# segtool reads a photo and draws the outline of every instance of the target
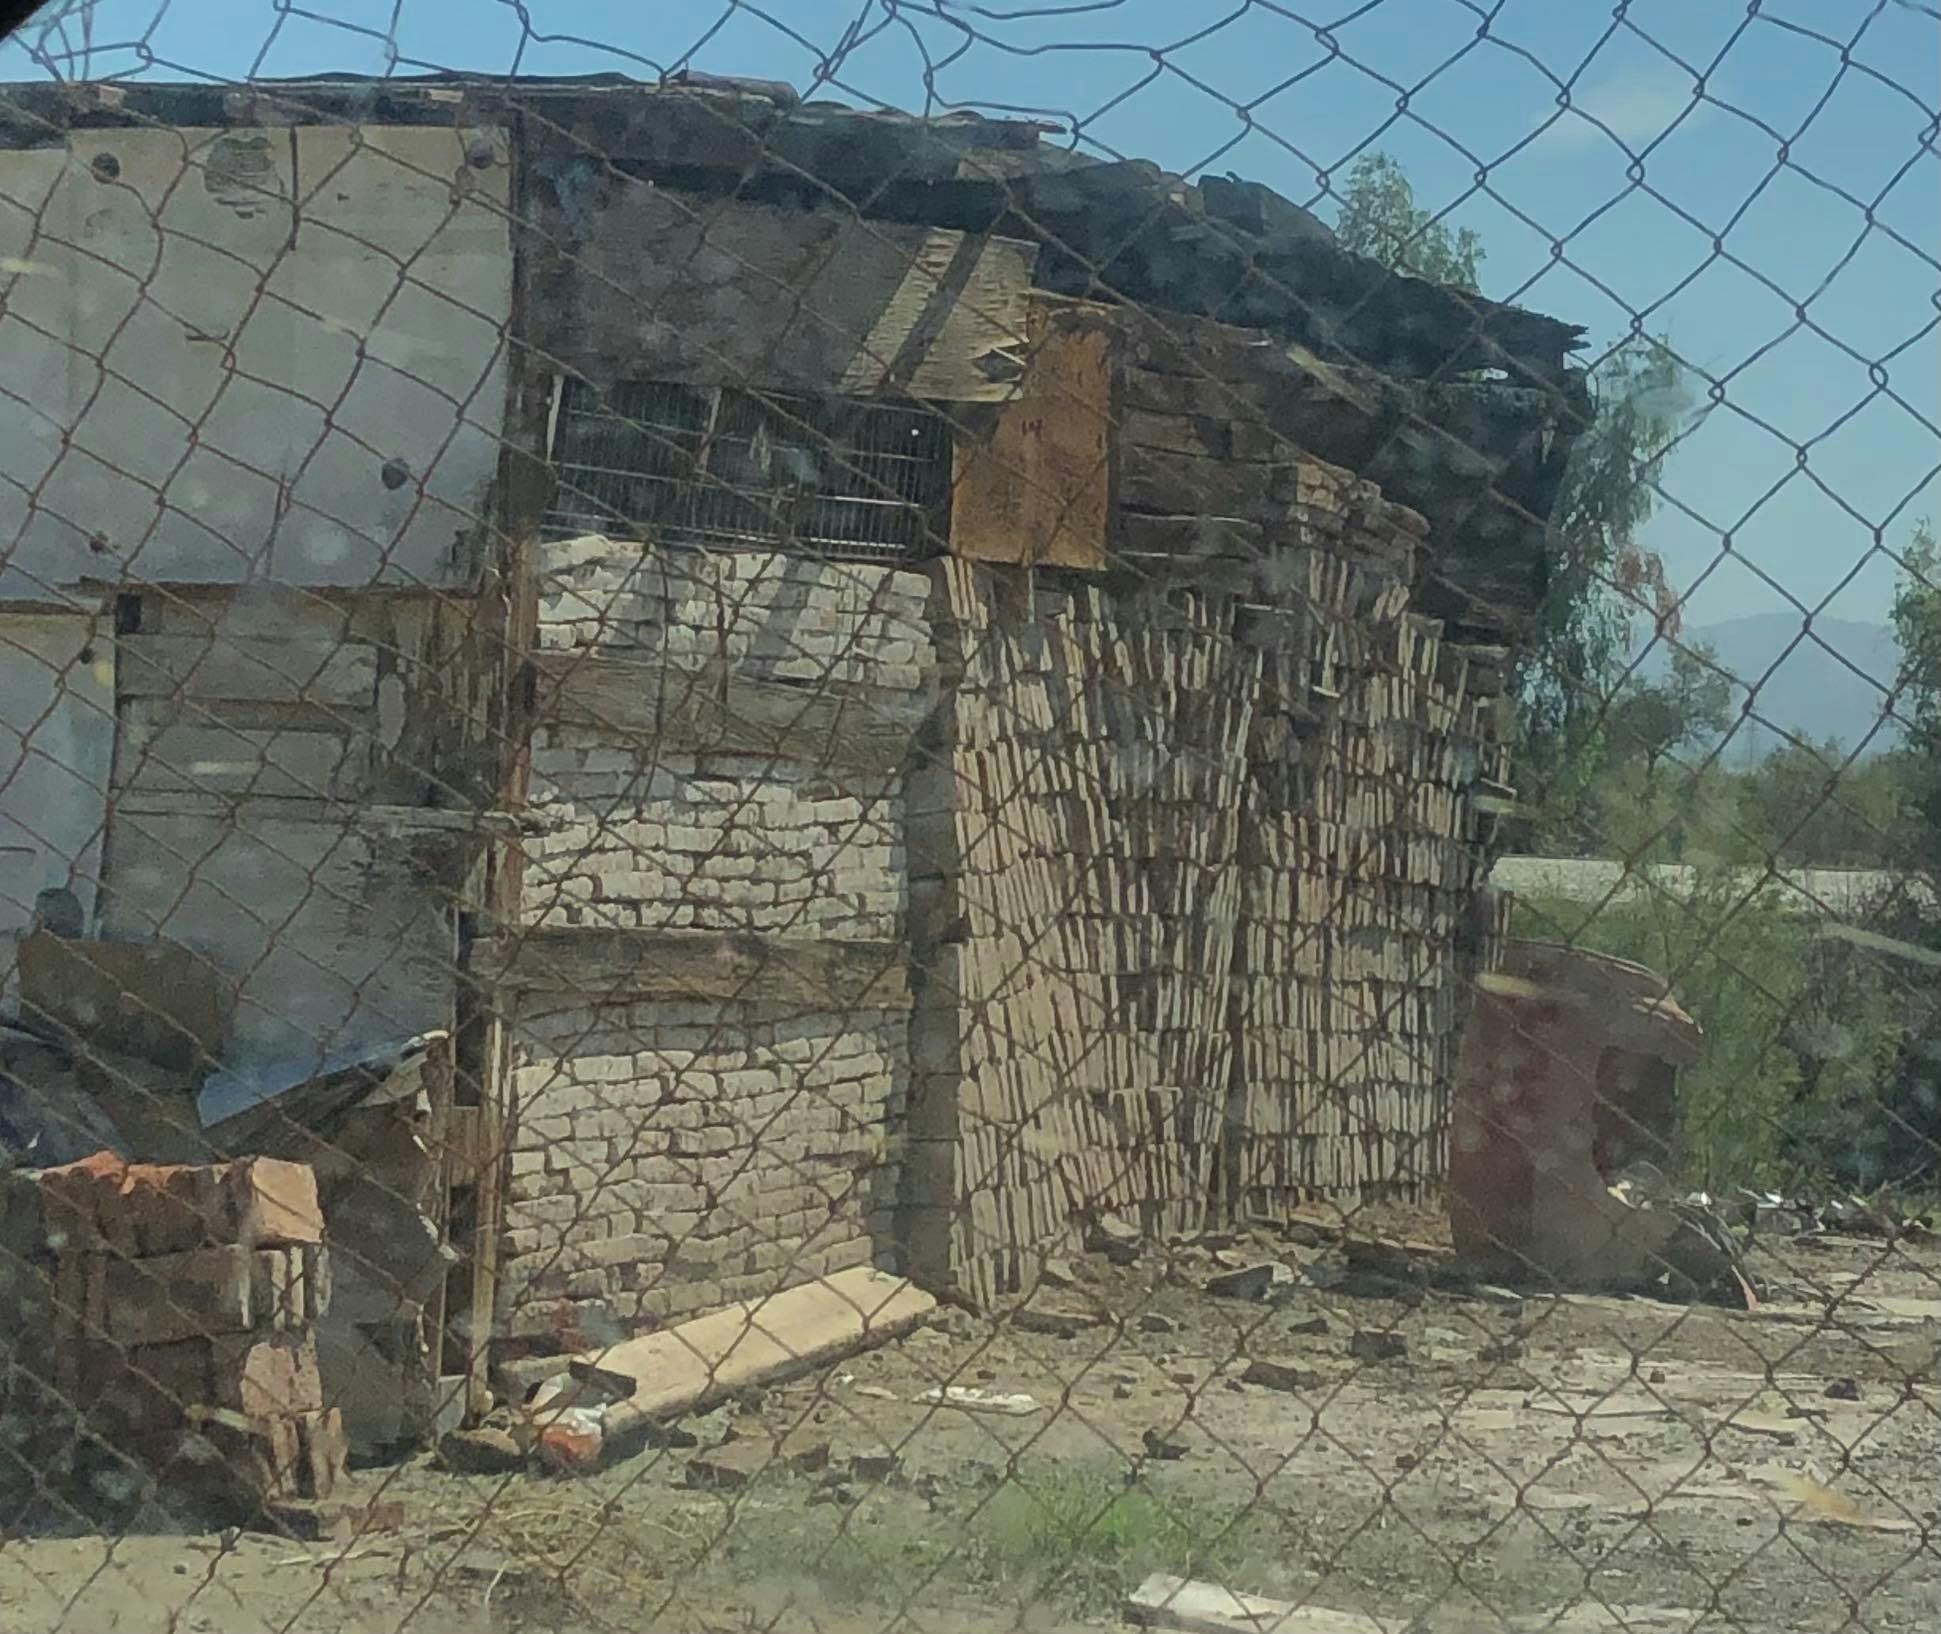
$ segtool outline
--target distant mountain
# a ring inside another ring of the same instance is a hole
[[[1751,615],[1685,630],[1679,639],[1686,645],[1710,644],[1722,667],[1747,687],[1758,685],[1754,708],[1760,720],[1817,743],[1831,738],[1851,750],[1872,731],[1900,660],[1897,638],[1888,624],[1821,617],[1813,619],[1810,633],[1801,638],[1802,615],[1788,612]],[[1781,741],[1776,732],[1750,721],[1735,734],[1726,761],[1735,766],[1762,757]],[[1891,720],[1867,741],[1868,753],[1891,747],[1900,734]],[[1647,659],[1643,674],[1660,675],[1667,661],[1662,645]],[[1744,689],[1735,692],[1735,707],[1746,699]]]

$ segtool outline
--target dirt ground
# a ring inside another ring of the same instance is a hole
[[[908,1339],[672,1428],[663,1444],[589,1478],[451,1475],[429,1460],[359,1475],[360,1494],[403,1503],[403,1525],[346,1543],[304,1544],[252,1534],[10,1538],[0,1548],[0,1629],[39,1631],[598,1630],[1056,1631],[1123,1627],[1125,1593],[1154,1571],[1381,1620],[1301,1622],[1313,1634],[1468,1634],[1511,1628],[1678,1634],[1898,1634],[1941,1627],[1941,1247],[1829,1239],[1764,1244],[1758,1266],[1772,1295],[1759,1313],[1468,1286],[1300,1233],[1182,1245],[1119,1267],[1093,1255],[1063,1268],[1072,1285],[1045,1294],[1033,1327],[951,1311]],[[758,1444],[763,1471],[731,1491],[698,1485],[689,1465],[733,1442]],[[1221,1270],[1272,1259],[1287,1268],[1262,1300],[1213,1297],[1204,1284]],[[1021,1416],[921,1403],[924,1391],[948,1385],[1034,1398]],[[1284,1363],[1275,1383],[1244,1382],[1250,1362]],[[1390,1236],[1423,1235],[1431,1221],[1388,1220]]]

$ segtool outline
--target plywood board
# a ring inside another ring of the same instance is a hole
[[[125,719],[123,743],[117,760],[116,785],[150,792],[229,793],[323,800],[352,793],[363,785],[368,758],[360,746],[339,733],[272,729],[249,730],[216,725],[169,725],[156,727]]]
[[[1111,495],[1112,335],[1102,322],[1068,314],[1037,319],[1025,373],[1016,398],[999,409],[987,439],[959,438],[955,454],[950,547],[953,554],[971,560],[1097,570],[1104,567]]]

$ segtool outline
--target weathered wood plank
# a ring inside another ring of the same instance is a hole
[[[1205,514],[1173,515],[1130,513],[1120,518],[1120,548],[1134,555],[1168,555],[1191,559],[1228,558],[1253,560],[1263,556],[1267,534],[1261,523],[1239,518]]]
[[[1128,509],[1173,514],[1207,514],[1269,520],[1286,511],[1286,502],[1275,503],[1283,472],[1291,474],[1294,466],[1231,460],[1129,444],[1122,449],[1120,503]]]
[[[951,529],[951,553],[967,559],[1097,570],[1105,565],[1111,484],[1109,427],[1112,417],[1112,330],[1081,312],[1034,315],[1034,336],[1018,398],[1001,409],[988,440],[960,440],[956,448]]]
[[[191,635],[128,635],[118,639],[118,689],[124,697],[171,697],[367,708],[375,703],[378,673],[377,649],[364,643],[244,638],[213,629],[205,639]]]
[[[1223,460],[1264,461],[1298,459],[1303,448],[1263,419],[1261,409],[1236,414],[1168,413],[1127,409],[1120,414],[1120,434],[1126,444]]]
[[[434,834],[470,835],[479,839],[513,838],[523,830],[520,817],[512,812],[363,803],[352,800],[307,799],[294,803],[287,798],[225,795],[212,792],[136,786],[117,796],[116,811],[122,815],[201,816],[218,819],[246,830],[259,821],[333,827],[399,837]]]
[[[116,756],[115,789],[241,794],[322,799],[352,795],[368,781],[369,745],[356,743],[341,733],[245,729],[214,725],[147,726],[126,722],[123,742]]]
[[[935,1307],[935,1299],[909,1282],[860,1266],[683,1323],[671,1330],[631,1339],[568,1363],[578,1379],[602,1384],[621,1399],[606,1415],[603,1454],[609,1459],[634,1453],[655,1420],[698,1412],[752,1385],[774,1382],[898,1338],[918,1325]],[[542,1429],[550,1420],[545,1401],[555,1393],[542,1384],[532,1409]],[[562,1405],[574,1399],[571,1383],[555,1387]]]
[[[799,942],[695,932],[662,932],[569,927],[509,932],[479,955],[478,974],[511,989],[578,996],[590,992],[701,1001],[739,999],[838,1010],[857,1008],[896,1010],[908,1008],[907,955],[902,942]]]
[[[1003,401],[1013,393],[1017,370],[1011,358],[1027,337],[1027,299],[1037,246],[1021,241],[865,220],[837,211],[807,213],[625,185],[575,222],[560,222],[571,253],[539,239],[529,280],[533,348],[598,381],[635,380],[742,384],[803,392],[894,393],[941,401]]]
[[[925,695],[821,685],[812,687],[747,677],[717,666],[693,671],[674,671],[655,663],[571,654],[540,654],[533,659],[539,676],[539,717],[639,736],[658,745],[724,753],[786,754],[794,760],[867,769],[889,769],[902,764],[928,705]]]

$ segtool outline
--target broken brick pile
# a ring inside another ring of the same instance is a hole
[[[342,1475],[346,1448],[341,1413],[324,1405],[314,1326],[328,1304],[330,1281],[315,1175],[304,1165],[258,1158],[206,1166],[130,1164],[103,1152],[65,1167],[0,1174],[0,1318],[13,1338],[10,1354],[0,1354],[0,1391],[16,1419],[77,1426],[78,1440],[146,1472],[171,1496],[247,1510],[283,1500],[328,1498]]]

